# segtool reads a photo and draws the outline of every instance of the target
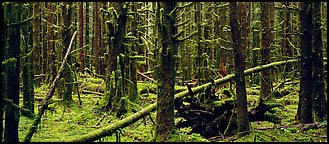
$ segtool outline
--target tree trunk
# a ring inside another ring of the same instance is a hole
[[[35,18],[33,20],[33,42],[34,54],[34,72],[36,75],[40,75],[41,73],[42,60],[41,59],[41,38],[40,40],[41,34],[41,28],[40,24],[41,22],[40,20],[41,16],[40,11],[41,13],[40,7],[40,3],[35,1],[33,9],[33,13],[35,16]],[[38,79],[35,84],[37,85],[35,86],[40,86],[40,79]]]
[[[19,82],[20,60],[20,42],[16,41],[20,39],[20,26],[18,23],[6,28],[6,30],[8,33],[9,42],[7,46],[8,48],[8,58],[10,59],[7,66],[6,65],[7,71],[7,99],[12,100],[14,104],[19,105]],[[20,114],[18,108],[7,106],[5,113],[5,123],[4,138],[4,142],[19,142],[18,133],[18,129]],[[7,25],[20,22],[21,11],[20,13],[21,3],[11,2],[4,5],[4,10],[7,23]]]
[[[25,108],[29,110],[33,113],[34,113],[34,83],[33,64],[33,50],[32,31],[32,24],[33,23],[29,22],[27,24],[22,27],[22,32],[24,36],[23,45],[25,51],[26,57],[24,60],[23,71],[23,108]],[[24,9],[22,16],[22,21],[32,16],[32,7],[30,8]],[[23,116],[31,116],[27,113],[22,113]]]
[[[53,21],[54,11],[54,4],[51,2],[49,2],[48,5],[48,14],[47,18],[48,22],[47,29],[47,69],[48,77],[47,81],[49,81],[49,82],[54,80],[56,73],[55,59],[54,50],[55,49],[54,44],[54,39],[55,41],[54,34],[53,25],[54,19]]]
[[[236,17],[237,11],[236,2],[230,2],[230,23],[232,36],[233,46],[235,57],[235,68],[236,74],[235,78],[236,80],[236,96],[237,110],[237,114],[238,132],[244,132],[249,130],[249,121],[247,107],[247,101],[246,92],[244,72],[244,56],[243,51],[241,45],[241,33],[239,24],[237,20],[237,15]],[[247,134],[246,132],[242,135]]]
[[[80,35],[79,40],[79,48],[81,48],[84,46],[83,43],[83,22],[84,24],[83,20],[84,22],[83,15],[83,2],[80,2],[79,5],[79,37]],[[82,73],[84,73],[84,50],[82,49],[80,51],[80,68]]]
[[[160,34],[162,41],[162,45],[163,45],[160,58],[159,78],[157,104],[157,112],[156,119],[157,123],[155,132],[155,136],[154,141],[164,141],[169,138],[174,128],[174,96],[175,74],[175,61],[174,57],[177,47],[176,40],[172,37],[175,33],[175,13],[169,14],[174,10],[176,3],[174,2],[166,2],[161,4],[161,5],[164,10],[162,17],[162,23],[159,24],[160,28]]]
[[[313,23],[314,25],[312,33],[313,35],[313,50],[314,48],[313,59],[314,69],[312,87],[313,85],[313,102],[315,115],[318,120],[321,121],[325,120],[327,116],[327,101],[325,97],[325,93],[324,74],[324,63],[323,58],[322,37],[321,24],[320,7],[320,3],[314,1],[313,6]]]
[[[261,18],[262,38],[261,42],[262,46],[261,51],[261,63],[262,65],[270,63],[270,46],[272,42],[271,35],[271,30],[270,15],[270,11],[269,2],[261,2]],[[265,70],[261,72],[261,89],[260,98],[264,100],[268,96],[270,95],[271,91],[272,83],[270,77],[270,70]]]
[[[296,119],[300,121],[302,123],[312,123],[313,120],[312,115],[312,61],[311,57],[312,49],[312,10],[311,3],[309,2],[302,2],[300,3],[301,9],[300,14],[301,30],[302,34],[301,39],[301,71],[300,88],[299,99],[297,115]]]
[[[118,77],[117,73],[114,71],[117,69],[117,57],[120,53],[124,53],[124,45],[123,47],[124,38],[126,33],[127,13],[128,9],[127,11],[126,3],[116,2],[113,3],[115,9],[117,13],[120,13],[117,22],[118,26],[116,31],[115,27],[116,23],[109,23],[108,27],[109,35],[108,39],[109,41],[109,55],[107,61],[107,77],[106,81],[107,85],[107,89],[110,90],[111,83],[113,83],[110,77],[113,71],[114,72],[115,72],[115,79],[116,89],[118,93],[114,95],[112,95],[108,92],[107,91],[108,98],[103,100],[105,100],[106,110],[111,109],[115,111],[117,111],[117,106],[119,106],[118,101],[119,103],[121,90],[119,89],[120,87],[117,79]],[[112,38],[110,37],[114,37],[114,39]],[[113,88],[112,91],[114,90]]]
[[[63,26],[63,30],[62,37],[64,38],[63,43],[64,48],[62,53],[64,56],[67,51],[65,48],[68,48],[70,44],[70,37],[72,34],[72,28],[70,28],[72,19],[72,3],[70,2],[64,2],[64,6],[62,8],[62,14]],[[69,106],[73,101],[72,97],[73,81],[72,69],[68,67],[71,65],[71,56],[69,55],[67,59],[67,65],[64,66],[63,74],[64,82],[65,80],[64,91],[64,98],[63,96],[65,106]]]
[[[94,20],[94,42],[93,40],[94,46],[93,44],[94,51],[93,49],[94,53],[94,57],[93,64],[95,68],[96,73],[99,74],[99,66],[100,68],[99,61],[99,39],[100,39],[99,35],[100,31],[99,28],[100,30],[99,17],[99,8],[98,3],[100,2],[94,2],[94,18],[93,16]]]

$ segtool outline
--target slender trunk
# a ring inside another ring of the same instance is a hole
[[[247,101],[246,92],[244,72],[244,56],[243,51],[241,45],[241,33],[239,23],[238,24],[236,13],[237,15],[237,9],[236,2],[230,2],[230,23],[232,36],[234,53],[235,55],[235,63],[236,77],[235,75],[236,83],[236,93],[237,113],[237,117],[238,131],[239,133],[248,131],[249,129],[249,121],[247,107]],[[242,136],[248,133],[246,133],[239,135]]]
[[[83,16],[83,2],[80,2],[79,5],[79,21],[80,19],[79,24],[79,46],[81,49],[83,46],[83,19],[84,21]],[[82,73],[84,73],[84,50],[82,49],[80,51],[80,68]]]
[[[261,42],[262,46],[261,51],[261,63],[262,65],[270,63],[270,46],[272,41],[271,38],[271,32],[270,13],[269,2],[261,2],[261,20],[262,26],[261,24],[262,32],[262,38]],[[270,70],[265,70],[261,72],[261,90],[260,99],[266,99],[266,97],[270,95],[271,91],[272,83],[270,79]]]

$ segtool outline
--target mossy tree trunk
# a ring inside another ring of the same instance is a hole
[[[120,106],[119,101],[121,99],[120,94],[121,96],[121,92],[122,84],[120,87],[118,80],[118,73],[116,72],[117,68],[117,61],[118,61],[117,57],[118,57],[120,53],[124,54],[124,46],[123,44],[126,32],[127,14],[127,10],[128,5],[125,3],[117,2],[112,3],[117,13],[120,13],[118,18],[116,22],[109,22],[108,25],[108,33],[109,55],[107,61],[107,71],[106,82],[107,96],[105,100],[104,98],[105,104],[104,102],[106,109],[107,110],[111,109],[113,111],[118,112],[118,106]],[[111,75],[113,71],[114,72],[115,78],[115,89],[113,89],[113,79],[111,79]],[[123,58],[120,55],[120,59]],[[121,67],[123,67],[122,64]],[[123,74],[122,77],[124,76]]]
[[[246,92],[244,72],[244,56],[243,51],[241,45],[241,32],[239,24],[237,18],[237,9],[236,2],[230,2],[230,22],[232,37],[233,43],[233,47],[235,56],[234,61],[235,59],[235,67],[236,77],[235,75],[236,83],[236,98],[237,110],[237,114],[238,132],[245,132],[249,130],[249,121],[247,107],[247,101]],[[243,133],[246,134],[248,133]]]
[[[20,42],[16,41],[20,39],[20,24],[14,24],[20,22],[21,10],[20,12],[21,7],[20,3],[13,2],[9,2],[4,4],[5,20],[7,24],[12,26],[7,27],[6,31],[8,32],[8,39],[9,39],[7,47],[8,51],[8,58],[10,59],[6,67],[7,71],[7,91],[11,91],[7,93],[7,99],[12,100],[13,104],[19,105],[19,81],[20,59]],[[4,138],[4,142],[19,142],[18,133],[18,126],[19,122],[20,114],[18,109],[9,105],[7,105],[5,113],[5,123]]]
[[[130,64],[129,71],[129,75],[131,82],[130,87],[129,85],[129,90],[130,94],[129,95],[129,99],[132,101],[136,100],[137,96],[138,96],[137,89],[137,72],[136,74],[137,66],[137,61],[135,58],[131,58],[130,61],[129,66]],[[132,6],[132,11],[136,13],[134,13],[134,18],[131,24],[131,28],[133,35],[136,39],[135,38],[133,45],[132,43],[132,47],[131,51],[130,56],[134,57],[137,53],[137,49],[138,45],[136,43],[138,42],[137,29],[137,15],[138,17],[137,8],[137,3],[134,3]]]
[[[25,108],[29,110],[33,113],[34,113],[34,85],[33,56],[33,51],[32,30],[32,21],[25,23],[27,24],[22,26],[22,35],[24,36],[22,40],[22,46],[25,51],[24,54],[25,52],[26,57],[24,58],[23,73],[23,108]],[[23,7],[22,20],[23,21],[28,18],[32,16],[32,3],[29,3]],[[22,113],[23,116],[29,116],[29,114],[27,113]]]
[[[270,13],[270,9],[269,2],[261,2],[261,22],[262,36],[261,45],[262,43],[261,54],[261,63],[262,65],[270,63],[270,46],[272,41],[271,36],[271,32]],[[266,97],[270,95],[271,91],[272,83],[270,77],[270,70],[265,70],[261,72],[261,89],[260,98],[264,100]]]
[[[68,48],[70,43],[70,37],[72,34],[72,22],[71,24],[72,18],[72,2],[65,2],[63,3],[62,12],[63,27],[62,38],[64,39],[63,42],[63,46],[65,47],[62,52],[62,53],[64,56],[67,51],[66,47],[67,48]],[[64,104],[67,106],[69,106],[73,101],[72,97],[73,81],[72,69],[70,68],[71,62],[71,56],[69,55],[67,59],[67,63],[65,65],[63,72],[63,76],[65,84],[64,85],[64,97],[63,95]]]
[[[324,73],[324,65],[323,56],[322,39],[321,22],[320,7],[320,3],[314,1],[313,6],[313,24],[314,24],[312,33],[313,35],[313,61],[314,65],[313,80],[313,101],[315,116],[318,120],[322,121],[326,119],[327,115],[327,99],[325,98],[325,94]]]
[[[160,5],[164,9],[162,14],[160,10],[160,21],[163,22],[159,24],[160,30],[159,32],[162,40],[162,49],[160,59],[159,77],[158,86],[157,109],[157,113],[156,120],[157,122],[155,134],[155,141],[164,141],[169,138],[174,128],[174,96],[175,74],[175,60],[174,56],[177,51],[177,43],[173,36],[175,33],[175,12],[173,12],[176,5],[176,2],[165,2]]]
[[[299,104],[298,102],[297,119],[302,123],[310,123],[313,121],[312,110],[312,61],[311,57],[312,49],[312,11],[311,2],[301,2],[300,5],[301,9],[300,13],[301,31],[302,32],[301,39],[301,60],[300,64],[301,68],[300,74],[301,76],[300,83]]]
[[[198,32],[196,37],[197,51],[197,57],[196,61],[197,71],[198,69],[197,73],[198,81],[199,84],[203,84],[203,79],[202,66],[201,57],[202,53],[201,42],[202,29],[201,24],[201,4],[200,2],[196,2],[195,4],[196,8],[195,15],[195,21],[197,24],[197,30]]]

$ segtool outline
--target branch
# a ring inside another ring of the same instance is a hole
[[[9,27],[23,24],[30,21],[30,20],[34,19],[34,15],[31,16],[31,17],[22,21],[15,23],[7,24],[7,27]]]
[[[6,105],[10,105],[20,110],[21,113],[25,113],[29,115],[30,119],[31,118],[35,117],[34,113],[29,110],[25,108],[19,107],[17,104],[13,103],[13,101],[9,99],[3,99],[4,101],[3,100],[4,103],[2,104]]]
[[[41,108],[40,107],[39,112],[35,119],[26,136],[24,139],[24,142],[30,142],[31,139],[33,135],[36,131],[37,127],[41,120],[41,118],[44,113],[44,112],[48,105],[48,100],[51,99],[54,93],[56,87],[62,75],[62,72],[64,68],[65,63],[71,49],[73,42],[74,39],[77,33],[77,31],[75,31],[72,37],[67,51],[65,57],[64,55],[63,61],[60,68],[58,73],[56,77],[52,83],[51,85],[51,89],[49,90],[47,95],[45,99],[43,100]]]
[[[178,38],[178,42],[180,42],[184,41],[188,39],[194,35],[198,33],[198,30],[197,30],[193,32],[187,36],[183,38],[179,39]]]

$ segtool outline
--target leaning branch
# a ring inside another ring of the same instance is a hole
[[[96,130],[95,131],[85,135],[83,135],[79,137],[68,140],[70,142],[91,142],[99,139],[103,137],[107,136],[120,129],[130,125],[152,112],[156,110],[157,103],[155,102],[147,107],[121,120],[103,128]],[[285,61],[275,62],[265,65],[258,66],[244,71],[245,75],[245,76],[249,74],[262,71],[262,70],[281,65],[288,63],[293,63],[299,61],[296,59],[292,59],[294,60],[289,60]],[[232,74],[224,77],[220,79],[215,80],[215,85],[217,85],[225,83],[230,81],[236,75]],[[203,85],[193,88],[192,89],[193,93],[199,93],[202,89],[206,88],[211,85],[211,82],[210,82]],[[189,91],[185,89],[185,91],[175,94],[175,99],[183,97],[189,95]]]
[[[60,80],[62,76],[62,72],[64,68],[65,63],[71,49],[73,42],[74,39],[77,33],[77,31],[75,31],[71,39],[70,44],[67,51],[65,57],[64,55],[63,61],[60,68],[58,73],[56,77],[52,83],[51,88],[48,92],[48,93],[45,99],[43,100],[41,108],[40,108],[37,116],[36,116],[32,126],[30,128],[24,140],[24,142],[30,142],[31,139],[33,135],[36,131],[37,127],[41,120],[41,118],[44,113],[44,112],[48,105],[48,100],[51,99],[54,93],[54,92],[59,80]]]

